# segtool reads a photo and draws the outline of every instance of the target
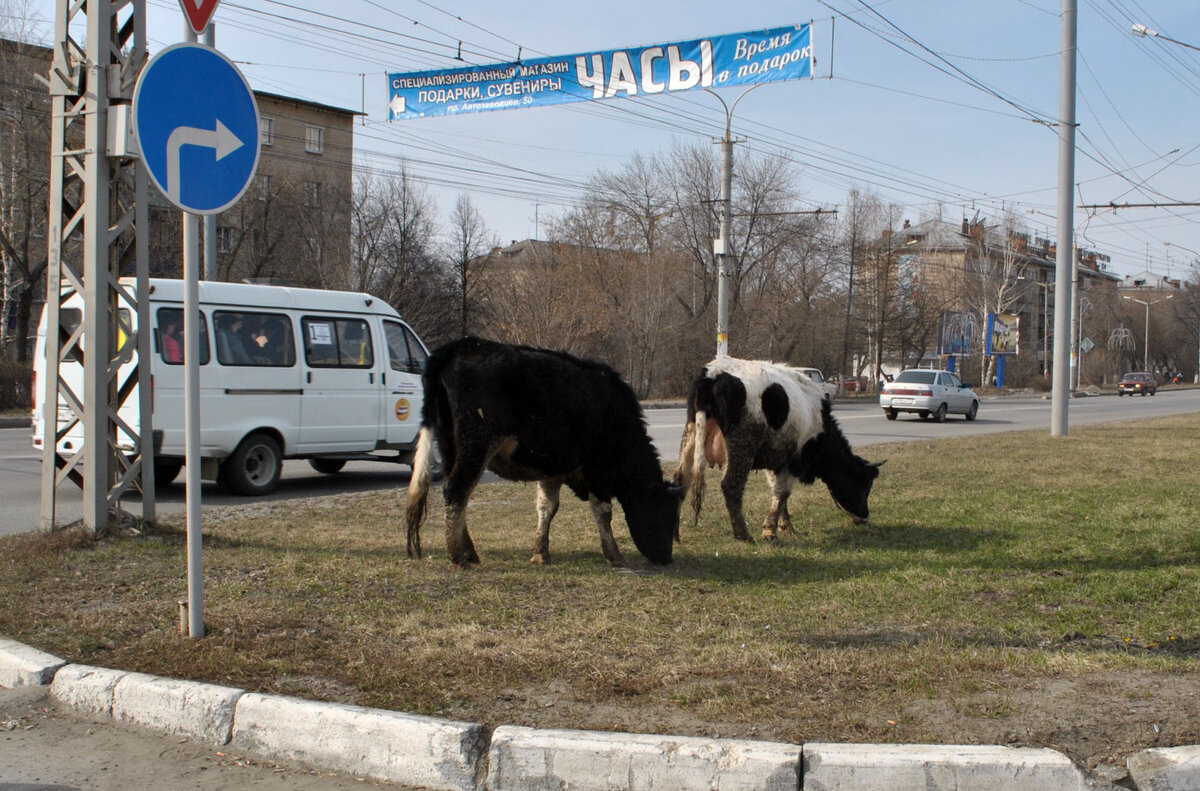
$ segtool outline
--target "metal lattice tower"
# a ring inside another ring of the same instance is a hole
[[[53,118],[52,123],[46,307],[46,374],[41,386],[44,419],[41,524],[44,529],[55,527],[59,487],[69,480],[83,489],[83,523],[94,532],[108,528],[121,495],[140,486],[143,493],[142,519],[154,521],[153,447],[141,437],[152,437],[150,386],[138,387],[139,380],[149,383],[150,333],[133,331],[122,315],[138,315],[137,327],[149,328],[147,175],[136,155],[129,155],[115,133],[126,128],[136,80],[146,59],[145,0],[55,0],[55,45],[49,79]],[[59,363],[68,360],[81,360],[85,374],[81,390],[59,376]],[[63,302],[75,293],[83,298],[82,321],[64,321]],[[82,426],[83,444],[60,452],[58,440]],[[135,275],[142,305],[118,280],[122,274]],[[140,425],[132,426],[119,416],[122,405],[140,412]],[[86,40],[82,46],[71,34],[86,22]],[[128,364],[135,352],[145,366],[144,375]],[[68,418],[60,427],[56,416]]]

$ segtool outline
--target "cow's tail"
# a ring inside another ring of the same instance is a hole
[[[693,514],[693,525],[698,524],[699,518],[701,512],[706,481],[707,456],[705,449],[708,438],[708,422],[706,414],[703,410],[697,410],[695,414],[695,429],[693,435],[693,444],[690,462],[691,470],[691,479],[690,486],[685,485],[686,489],[690,491],[690,497]]]
[[[412,473],[408,490],[408,500],[406,512],[407,524],[407,553],[409,557],[421,558],[420,529],[427,515],[428,509],[427,501],[432,479],[431,465],[433,461],[433,427],[423,424],[420,430],[412,464]]]
[[[686,493],[692,489],[696,476],[696,432],[697,428],[695,420],[691,419],[684,425],[678,457],[678,463],[674,477],[674,482]],[[675,542],[681,541],[678,524],[675,531]],[[701,470],[701,479],[704,472]]]

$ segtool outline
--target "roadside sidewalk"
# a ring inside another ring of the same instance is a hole
[[[0,686],[0,789],[27,791],[146,791],[189,789],[196,791],[226,791],[230,789],[278,789],[285,791],[347,791],[366,788],[403,788],[395,785],[302,767],[295,762],[273,762],[228,748],[215,748],[197,741],[143,728],[114,725],[111,720],[84,715],[55,703],[46,686],[9,689]]]

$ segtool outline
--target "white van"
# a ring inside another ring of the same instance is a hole
[[[390,305],[368,294],[208,281],[199,283],[201,330],[199,359],[202,472],[234,493],[262,496],[277,486],[284,458],[306,459],[319,472],[336,473],[352,458],[411,463],[421,416],[423,374],[428,352],[421,340]],[[166,485],[176,478],[185,459],[184,374],[182,343],[184,281],[151,278],[149,289],[153,358],[151,364],[156,485]],[[77,392],[82,388],[83,367],[77,358],[62,362],[59,375]],[[36,335],[35,383],[45,382],[45,314]],[[44,411],[36,383],[32,443],[42,449]],[[62,304],[64,325],[82,320],[82,299],[76,295]],[[123,308],[118,318],[122,344],[137,331],[135,314]],[[136,393],[126,400],[120,416],[140,433]],[[83,438],[80,426],[59,439],[60,452],[76,451]],[[59,431],[74,417],[63,399],[59,401]],[[132,453],[131,438],[118,435],[118,445]],[[122,381],[137,358],[123,365]],[[129,279],[122,281],[132,292],[136,284]]]

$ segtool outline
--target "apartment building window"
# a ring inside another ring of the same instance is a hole
[[[307,153],[322,154],[323,152],[324,131],[323,127],[305,125],[305,149]]]
[[[258,199],[261,201],[269,201],[271,194],[271,176],[268,174],[260,174],[258,177],[259,182],[258,187]]]
[[[235,229],[231,226],[218,226],[216,244],[218,253],[225,254],[233,253],[234,248],[234,237]]]
[[[264,146],[272,146],[274,143],[274,119],[270,117],[260,117],[260,143]]]
[[[310,208],[319,208],[321,205],[321,186],[320,182],[308,181],[305,184],[305,205]]]

